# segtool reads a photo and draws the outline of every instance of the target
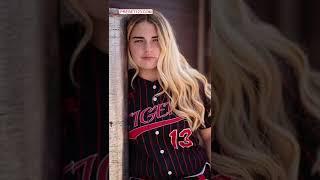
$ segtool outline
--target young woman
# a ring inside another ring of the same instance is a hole
[[[174,179],[187,178],[192,179],[207,178],[210,174],[211,132],[211,112],[210,108],[211,92],[211,86],[203,75],[189,65],[187,61],[180,52],[174,36],[172,28],[165,17],[157,11],[153,11],[153,14],[142,14],[131,15],[125,18],[124,22],[125,35],[127,48],[126,57],[132,69],[129,70],[128,115],[129,145],[129,174],[132,179]],[[201,147],[200,142],[203,142]]]
[[[212,85],[215,90],[212,94],[215,110],[215,131],[214,140],[219,147],[214,149],[212,165],[214,170],[220,173],[237,179],[254,180],[281,180],[288,179],[292,180],[303,179],[313,180],[319,179],[320,165],[320,82],[320,74],[311,68],[305,54],[292,42],[288,40],[273,27],[259,20],[242,0],[215,0],[212,7],[213,23],[212,22],[214,48],[212,66],[213,81]]]

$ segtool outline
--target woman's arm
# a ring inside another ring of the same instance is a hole
[[[211,127],[209,128],[201,129],[200,128],[199,133],[203,141],[203,145],[205,149],[210,162],[211,164]]]

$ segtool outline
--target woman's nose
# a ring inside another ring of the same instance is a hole
[[[148,42],[146,42],[145,45],[145,50],[146,52],[150,52],[152,49],[152,44]]]

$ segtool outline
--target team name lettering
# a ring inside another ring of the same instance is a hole
[[[154,106],[145,108],[146,109],[136,111],[129,114],[129,117],[132,117],[134,120],[134,124],[133,122],[134,127],[135,127],[139,126],[139,122],[141,126],[142,125],[148,124],[154,121],[156,119],[154,118],[160,119],[172,114],[171,108],[170,107],[169,102],[165,102],[167,103],[162,103]]]

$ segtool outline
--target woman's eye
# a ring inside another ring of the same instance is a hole
[[[158,42],[158,39],[153,39],[154,42]]]
[[[142,40],[135,40],[134,43],[142,43],[144,41]]]

